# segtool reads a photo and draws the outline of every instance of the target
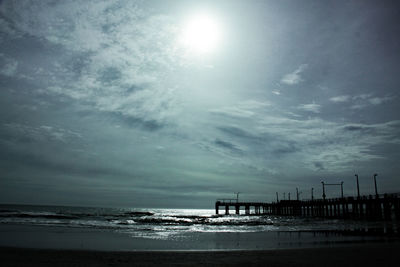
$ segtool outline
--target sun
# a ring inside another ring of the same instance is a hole
[[[186,48],[194,52],[201,53],[208,53],[213,51],[217,48],[220,43],[221,39],[221,28],[220,24],[216,18],[208,14],[198,14],[189,18],[184,25],[182,33],[182,37],[181,41]]]

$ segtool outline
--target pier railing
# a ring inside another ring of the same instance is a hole
[[[217,202],[226,203],[236,203],[239,201],[236,199],[217,199]]]
[[[215,204],[216,214],[219,214],[219,208],[224,207],[226,216],[229,214],[232,207],[236,215],[240,213],[243,207],[246,215],[254,214],[259,215],[263,214],[289,216],[300,216],[330,218],[381,220],[390,220],[394,218],[400,221],[400,193],[391,194],[373,195],[357,197],[349,197],[325,199],[301,200],[282,200],[278,202],[265,203],[263,202],[240,202],[235,199],[218,199]]]

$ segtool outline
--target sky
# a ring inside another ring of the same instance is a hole
[[[395,1],[285,1],[105,1],[0,1],[0,203],[130,207],[213,208],[216,198],[235,198],[234,192],[240,192],[240,201],[275,201],[277,191],[280,199],[299,190],[301,199],[309,199],[313,187],[315,199],[322,196],[322,183],[344,183],[344,194],[351,197],[356,194],[355,174],[359,174],[361,194],[374,194],[373,174],[377,173],[378,193],[400,192],[400,109],[399,104],[400,66],[400,4]],[[327,198],[340,196],[340,187],[327,187]]]

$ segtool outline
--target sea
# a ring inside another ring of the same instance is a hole
[[[119,208],[52,206],[14,205],[0,205],[0,246],[7,247],[23,247],[63,249],[122,250],[246,250],[315,247],[346,245],[363,242],[389,242],[399,239],[398,222],[366,221],[262,215],[251,214],[247,215],[216,215],[214,209],[187,209]]]

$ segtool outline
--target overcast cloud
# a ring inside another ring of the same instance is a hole
[[[362,193],[373,193],[372,174],[378,173],[379,192],[400,192],[399,170],[400,126],[398,95],[400,80],[400,8],[395,1],[207,1],[200,4],[196,1],[1,1],[0,9],[0,202],[17,203],[146,207],[212,207],[215,199],[233,197],[233,192],[240,191],[244,200],[273,201],[276,193],[293,192],[298,186],[307,199],[312,186],[319,195],[321,182],[344,182],[346,195],[354,195],[355,187],[354,174],[359,174]],[[200,10],[211,13],[222,25],[221,41],[216,49],[209,53],[195,53],[181,44],[182,32],[187,19]],[[327,195],[335,196],[339,194],[332,189]]]

